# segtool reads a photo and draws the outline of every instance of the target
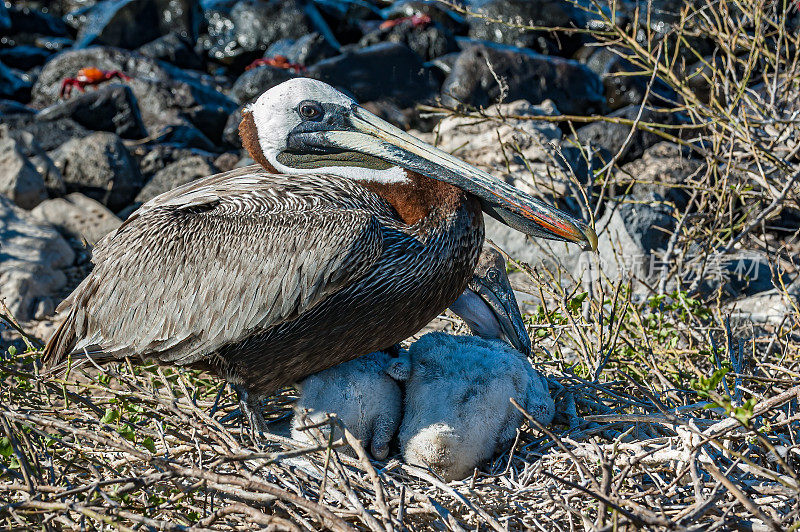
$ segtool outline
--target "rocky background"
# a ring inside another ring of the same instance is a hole
[[[252,162],[242,150],[237,131],[241,107],[272,86],[297,75],[318,78],[340,88],[383,117],[529,191],[584,217],[593,211],[601,239],[598,275],[639,278],[636,293],[650,295],[676,289],[688,271],[670,272],[668,284],[658,277],[676,258],[663,256],[690,200],[692,187],[711,172],[701,151],[647,131],[633,130],[626,120],[679,126],[696,123],[679,91],[657,76],[652,80],[614,47],[604,46],[589,32],[608,25],[608,14],[588,2],[483,0],[463,5],[418,1],[399,2],[218,0],[17,1],[0,7],[0,239],[0,296],[18,321],[45,320],[88,270],[91,246],[146,200],[188,181]],[[724,284],[723,299],[764,296],[779,273],[784,284],[791,284],[795,266],[785,262],[771,268],[768,254],[727,255],[706,280],[690,275],[688,284],[708,295]],[[519,260],[563,267],[578,278],[590,259],[565,246],[536,245],[490,221],[489,236]],[[638,23],[641,32],[665,32],[678,18],[678,5],[662,0],[648,21],[636,20],[638,3],[620,3],[613,14],[619,28]],[[775,212],[772,235],[780,237],[795,230],[799,212],[790,203]],[[443,117],[419,106],[440,106],[464,112],[485,109],[493,118]],[[86,86],[75,81],[82,68],[95,67],[113,76]],[[694,73],[708,63],[704,57],[682,57],[684,71]],[[694,48],[708,55],[714,43],[695,37]],[[722,260],[703,244],[693,254]],[[601,115],[609,119],[592,123],[567,118]],[[521,23],[565,32],[523,29]],[[607,163],[614,162],[616,175],[610,182]],[[739,307],[753,313],[753,303],[744,300]],[[659,129],[678,137],[682,129]]]
[[[534,341],[535,359],[545,364],[559,408],[558,427],[573,442],[560,448],[529,426],[509,453],[455,491],[432,478],[409,484],[409,472],[386,465],[379,486],[363,461],[359,480],[336,469],[340,493],[318,508],[280,494],[276,512],[304,529],[360,527],[389,530],[396,526],[480,529],[626,526],[659,528],[785,529],[797,524],[797,383],[800,378],[800,239],[800,18],[793,3],[686,0],[466,0],[442,1],[405,0],[0,0],[0,301],[0,404],[18,405],[0,416],[24,434],[32,421],[19,411],[49,411],[62,383],[31,384],[37,345],[53,331],[55,307],[91,269],[91,247],[149,198],[194,179],[251,163],[236,134],[241,108],[265,90],[297,75],[321,79],[344,91],[387,120],[594,224],[600,241],[597,255],[558,243],[535,241],[487,219],[488,236],[510,254],[509,270]],[[137,517],[114,511],[114,518],[148,527],[209,526],[227,515],[206,508],[159,506],[150,490],[171,475],[220,487],[228,462],[218,460],[223,448],[238,469],[245,451],[209,415],[218,382],[192,373],[160,375],[164,389],[148,380],[162,370],[123,368],[110,380],[106,373],[65,400],[85,430],[79,434],[59,416],[38,418],[34,424],[138,465],[124,475],[107,463],[107,475],[147,477]],[[234,499],[255,504],[233,508],[254,524],[293,528],[255,509],[278,488],[240,487]],[[715,464],[737,465],[709,441],[731,432],[725,445],[747,455],[752,466],[723,487]],[[0,472],[21,493],[31,493],[22,476],[6,472],[26,453],[0,437]],[[666,407],[695,416],[684,433],[660,426]],[[101,501],[58,519],[68,528],[114,505]],[[180,470],[136,452],[170,453],[171,444],[187,457]],[[280,488],[323,501],[316,479]],[[102,409],[73,399],[99,390],[111,397]],[[74,455],[63,462],[67,490],[86,480],[73,470]],[[67,507],[33,498],[24,506],[31,514]],[[99,83],[81,83],[81,69],[93,67],[106,73]],[[756,413],[761,433],[733,434],[731,418],[752,429]],[[98,440],[98,423],[116,427],[118,439]],[[456,329],[461,326],[447,316],[430,327]],[[0,525],[20,524],[0,505]],[[608,458],[629,452],[622,473]],[[275,417],[286,412],[285,400],[273,398]],[[550,477],[548,470],[573,480],[571,487]],[[122,397],[124,388],[148,415]],[[643,470],[649,463],[661,468],[655,477]],[[284,471],[270,480],[279,484],[291,476]],[[213,432],[196,437],[198,425]]]

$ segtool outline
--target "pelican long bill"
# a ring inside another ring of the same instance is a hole
[[[499,179],[443,151],[420,140],[392,125],[357,104],[353,104],[349,109],[337,109],[338,124],[325,123],[326,129],[315,131],[304,130],[296,132],[306,147],[311,146],[323,153],[327,150],[342,150],[367,154],[434,179],[444,181],[476,196],[485,212],[513,228],[532,236],[579,243],[593,250],[597,248],[597,237],[593,229],[584,222],[523,192]]]

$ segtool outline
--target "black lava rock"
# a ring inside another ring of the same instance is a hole
[[[618,124],[606,122],[595,122],[577,129],[577,139],[582,144],[589,144],[603,149],[613,154],[617,153],[623,145],[630,132],[631,126],[624,124]],[[651,133],[638,129],[634,132],[626,152],[621,158],[619,162],[624,163],[640,158],[646,149],[663,140],[663,138]],[[676,124],[675,115],[670,113],[657,113],[645,107],[640,120],[644,122],[655,122],[665,124]],[[632,105],[613,112],[608,116],[635,120],[639,112],[639,105]]]
[[[90,131],[68,118],[64,118],[50,121],[39,121],[37,115],[21,114],[15,114],[3,117],[3,124],[7,126],[13,135],[23,132],[29,132],[43,150],[50,151],[73,139],[80,139],[89,135]]]
[[[60,169],[69,192],[80,192],[102,203],[114,211],[120,210],[132,201],[143,185],[142,179],[135,162],[118,136],[112,133],[96,132],[83,139],[78,140],[74,139],[61,146],[53,155],[54,162]]]
[[[619,212],[629,233],[633,235],[642,248],[647,251],[666,249],[670,236],[676,224],[676,220],[673,214],[673,209],[665,203],[663,198],[657,194],[650,193],[648,197],[637,198],[636,202],[621,202],[618,206]]]
[[[384,28],[380,27],[364,36],[359,42],[359,46],[365,47],[382,42],[391,42],[404,44],[420,56],[424,60],[428,61],[459,49],[454,36],[451,31],[439,23],[432,22],[416,25],[411,19],[405,19],[392,26]]]
[[[68,37],[69,35],[66,24],[60,19],[48,14],[26,6],[12,5],[8,8],[8,15],[10,19],[10,28],[9,32],[12,34],[30,34],[63,37]]]
[[[140,46],[168,33],[174,33],[193,42],[197,36],[200,19],[200,15],[197,2],[193,0],[108,0],[94,5],[85,14],[85,19],[78,33],[76,48],[86,47],[95,44],[103,44],[132,49]]]
[[[149,143],[131,147],[129,150],[132,156],[136,159],[140,172],[144,178],[145,182],[150,181],[155,174],[173,163],[191,157],[200,156],[211,165],[217,155],[212,153],[201,150],[188,148],[183,148],[170,144]]]
[[[176,125],[166,127],[154,142],[174,145],[178,147],[196,148],[206,151],[222,151],[207,137],[198,129],[190,125]]]
[[[238,148],[242,148],[242,145],[238,129],[240,123],[242,119],[242,112],[243,106],[241,106],[233,113],[228,118],[222,136],[222,141],[229,147]]]
[[[292,70],[279,68],[270,66],[261,66],[244,72],[236,81],[232,87],[231,94],[235,101],[241,104],[247,103],[268,89],[281,83],[298,76]]]
[[[115,133],[123,138],[138,139],[147,135],[136,99],[129,87],[123,85],[111,84],[94,91],[87,92],[42,110],[39,114],[39,120],[50,120],[67,117],[87,128],[94,131],[107,131]]]
[[[388,100],[401,108],[412,107],[418,103],[430,100],[435,96],[438,85],[430,69],[424,66],[419,57],[405,45],[394,43],[383,43],[350,52],[325,60],[309,68],[306,75],[319,79],[348,92],[360,103],[377,100]]]
[[[105,70],[119,70],[131,77],[130,81],[121,82],[131,88],[140,108],[143,121],[149,134],[157,134],[167,126],[180,125],[191,125],[183,115],[184,111],[195,110],[199,106],[213,109],[222,108],[227,115],[237,109],[234,102],[213,88],[214,80],[208,76],[192,75],[192,71],[187,71],[136,53],[109,47],[93,47],[88,49],[69,51],[60,54],[45,65],[33,90],[35,106],[45,107],[58,102],[61,83],[64,77],[74,77],[80,68],[92,66]],[[105,86],[101,84],[86,91]]]
[[[2,137],[0,141],[0,194],[12,200],[16,205],[25,209],[32,209],[47,198],[47,194],[44,181],[32,163],[25,157],[16,140],[12,138]]]
[[[67,48],[70,48],[74,43],[73,39],[66,37],[42,36],[38,36],[33,40],[33,45],[37,47],[48,51],[52,53],[56,53],[62,51]]]
[[[599,48],[590,46],[586,46],[576,53],[576,59],[600,76],[603,81],[605,97],[609,108],[615,110],[631,105],[641,104],[647,91],[648,76],[633,76],[628,74],[641,70],[606,47]],[[661,81],[656,79],[651,92],[651,98],[663,97],[675,101],[676,94]]]
[[[355,43],[364,35],[363,22],[368,19],[382,19],[381,10],[369,2],[329,0],[323,0],[318,2],[311,2],[307,3],[310,19],[316,13],[318,18],[323,18],[327,25],[340,43]]]
[[[48,154],[37,141],[33,134],[23,129],[16,129],[0,128],[0,135],[4,135],[7,130],[9,137],[14,139],[23,155],[33,164],[39,174],[43,178],[47,194],[51,198],[63,196],[66,192],[66,188],[60,171],[56,166]]]
[[[228,108],[217,106],[197,106],[181,112],[181,115],[185,118],[205,136],[209,138],[216,146],[222,142],[222,136],[230,113]]]
[[[10,115],[30,115],[35,114],[35,110],[16,101],[10,100],[0,99],[0,118]]]
[[[4,48],[0,49],[0,60],[9,67],[25,70],[29,70],[35,67],[43,65],[54,52],[39,47],[28,45],[18,45],[11,48]]]
[[[583,146],[579,147],[567,141],[562,141],[560,152],[562,157],[555,157],[555,162],[569,175],[574,175],[578,182],[584,185],[591,185],[594,181],[596,173],[611,159],[613,155],[602,148],[593,146]],[[574,200],[574,197],[566,197],[565,201]],[[580,213],[579,207],[572,212]]]
[[[6,6],[4,2],[0,2],[0,32],[6,32],[11,29],[12,25],[10,15]]]
[[[322,60],[338,55],[339,51],[333,46],[320,33],[313,32],[297,39],[282,39],[274,43],[269,47],[264,55],[265,58],[270,58],[279,55],[286,57],[289,62],[306,66],[312,65]]]
[[[266,2],[258,0],[241,0],[231,7],[229,3],[217,2],[204,12],[209,32],[200,38],[198,42],[212,60],[238,68],[242,68],[254,59],[261,56],[271,44],[281,39],[295,39],[307,34],[313,30],[304,12],[294,0],[285,1],[271,0]]]
[[[23,73],[15,70],[0,62],[0,98],[7,98],[25,102],[29,101],[31,95],[32,83],[24,78]]]
[[[426,0],[399,0],[394,2],[382,11],[382,17],[388,20],[393,19],[409,17],[416,15],[424,15],[430,18],[432,21],[441,25],[448,29],[452,33],[458,35],[462,35],[467,33],[469,28],[464,18],[460,15],[446,8],[444,4],[437,2],[433,2]]]
[[[186,39],[174,33],[160,37],[140,47],[137,51],[143,55],[155,59],[167,62],[181,68],[199,70],[203,68],[203,64],[202,60]]]
[[[514,21],[518,20],[527,25],[545,27],[585,27],[586,19],[583,12],[571,3],[560,0],[480,0],[471,3],[470,8],[490,19],[497,19],[505,21]],[[523,29],[498,22],[492,22],[480,17],[471,17],[468,21],[470,27],[468,35],[472,38],[532,49],[545,54],[569,56],[582,44],[582,38],[560,34],[557,40],[549,33]]]
[[[442,99],[445,104],[453,106],[463,104],[479,107],[485,107],[497,101],[504,91],[506,102],[524,98],[535,105],[546,99],[552,99],[559,111],[566,114],[590,114],[602,111],[605,101],[600,78],[586,67],[575,61],[556,57],[545,56],[532,51],[513,47],[485,43],[473,45],[464,50],[456,61],[442,88]],[[500,78],[506,90],[501,92],[501,85],[495,78],[495,74]]]

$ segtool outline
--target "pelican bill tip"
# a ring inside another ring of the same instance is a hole
[[[581,228],[585,239],[584,249],[596,252],[598,247],[598,237],[594,229],[590,226],[587,225]]]

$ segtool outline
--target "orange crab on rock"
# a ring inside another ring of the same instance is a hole
[[[261,58],[254,60],[251,64],[247,66],[245,70],[250,70],[262,66],[271,66],[276,68],[293,70],[297,74],[306,71],[305,67],[297,63],[292,63],[284,55],[275,55],[274,57],[268,58]]]
[[[96,85],[100,83],[114,78],[118,78],[127,81],[133,78],[118,70],[102,70],[96,67],[86,67],[79,70],[75,77],[67,77],[63,79],[60,92],[60,97],[68,96],[71,94],[73,87],[77,87],[81,92],[85,92],[85,87],[89,85]]]
[[[416,14],[409,17],[405,17],[387,20],[380,24],[379,29],[388,29],[403,23],[410,21],[413,28],[425,26],[431,23],[432,19],[428,15],[422,14]]]

